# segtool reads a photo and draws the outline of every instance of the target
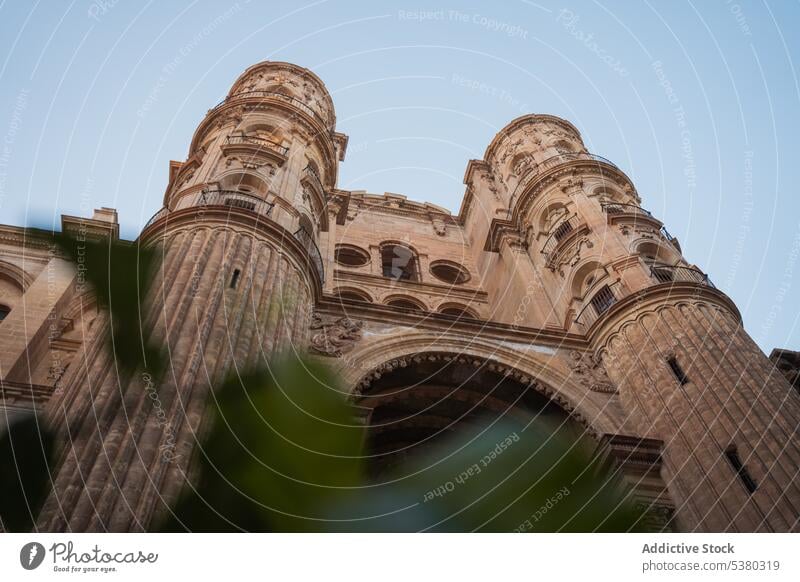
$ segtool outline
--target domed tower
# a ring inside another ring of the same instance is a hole
[[[517,249],[536,284],[529,287],[536,295],[518,323],[553,329],[584,338],[591,363],[605,370],[616,386],[620,400],[638,436],[663,442],[663,476],[674,502],[679,528],[690,531],[796,531],[800,514],[800,480],[796,479],[800,458],[800,399],[744,330],[737,307],[698,268],[686,261],[677,242],[642,204],[632,183],[612,162],[586,152],[577,130],[565,121],[547,116],[527,116],[508,125],[489,148],[486,159],[497,188],[497,205],[508,204],[508,218],[492,220],[487,239],[487,250]],[[525,295],[509,276],[504,278],[512,293]],[[511,312],[500,315],[512,322]]]
[[[163,504],[173,501],[183,485],[204,416],[207,397],[227,374],[262,362],[280,351],[306,348],[313,304],[322,294],[324,267],[318,248],[320,233],[327,230],[326,192],[333,188],[347,138],[334,132],[335,116],[331,99],[321,80],[308,70],[286,63],[264,62],[247,69],[234,84],[226,99],[208,112],[194,134],[186,162],[172,164],[163,207],[145,226],[138,241],[144,248],[156,248],[161,260],[158,279],[142,313],[146,339],[163,348],[169,364],[161,382],[143,373],[127,377],[117,375],[111,354],[104,347],[104,329],[86,351],[84,367],[77,367],[63,394],[50,404],[51,418],[71,435],[72,446],[64,452],[54,491],[43,510],[39,525],[46,531],[146,530]]]

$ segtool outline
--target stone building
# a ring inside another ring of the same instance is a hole
[[[286,349],[308,350],[337,368],[365,415],[370,451],[390,464],[468,415],[531,412],[551,416],[590,436],[601,454],[619,469],[657,525],[687,531],[797,531],[800,512],[800,396],[742,328],[738,308],[699,268],[687,262],[660,220],[645,209],[633,183],[614,163],[587,151],[575,126],[549,114],[516,118],[496,135],[481,159],[467,162],[465,195],[458,214],[395,194],[378,195],[337,188],[338,164],[345,159],[348,137],[337,131],[333,102],[322,81],[310,71],[288,63],[262,62],[248,69],[237,79],[225,100],[210,110],[195,131],[185,162],[171,162],[163,206],[142,229],[137,244],[159,250],[162,261],[158,283],[141,316],[146,335],[169,350],[171,371],[158,389],[159,405],[154,407],[145,376],[120,377],[103,342],[110,323],[69,263],[13,226],[0,227],[0,367],[5,417],[31,409],[42,411],[69,439],[39,525],[46,531],[142,530],[182,486],[210,392],[233,366],[254,365]],[[63,216],[63,228],[86,236],[119,238],[116,211],[102,208],[90,219]],[[168,463],[162,454],[167,442],[175,445]]]

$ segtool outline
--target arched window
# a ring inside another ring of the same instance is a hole
[[[551,146],[560,154],[568,154],[575,153],[576,149],[574,145],[569,142],[565,140],[559,140]]]
[[[359,289],[349,288],[339,288],[334,291],[334,296],[338,299],[349,301],[356,301],[372,303],[372,298],[365,292]]]
[[[0,304],[0,321],[4,320],[10,312],[12,310],[8,306]]]
[[[426,311],[426,307],[413,298],[406,296],[394,296],[385,301],[386,305],[412,311]]]
[[[455,303],[448,303],[439,307],[439,313],[459,318],[475,318],[477,317],[473,311],[467,307],[467,306]]]
[[[246,172],[233,172],[226,175],[220,179],[219,183],[222,190],[236,192],[241,192],[253,195],[261,196],[265,196],[268,190],[268,185],[264,179],[251,173]]]
[[[650,241],[645,241],[636,245],[636,251],[641,257],[644,263],[649,267],[656,267],[660,265],[673,265],[680,261],[680,256],[673,248]]]
[[[306,231],[309,236],[313,238],[315,231],[313,224],[310,218],[306,214],[301,214],[299,221],[299,228]]]
[[[419,281],[419,275],[418,260],[416,254],[409,248],[400,244],[387,243],[381,246],[382,272],[384,277],[390,278],[400,281]]]

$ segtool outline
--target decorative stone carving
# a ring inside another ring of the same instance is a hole
[[[536,171],[536,165],[533,156],[529,153],[525,153],[516,161],[512,169],[512,174],[517,177],[521,176],[525,173],[529,171]]]
[[[560,186],[563,192],[569,195],[573,195],[581,192],[583,185],[583,180],[579,178],[567,178]]]
[[[564,265],[568,265],[570,267],[575,267],[581,260],[583,246],[589,249],[594,248],[594,243],[587,237],[583,237],[574,244],[572,252],[559,255],[556,259],[549,264],[549,268],[554,271],[558,270],[560,276],[564,277],[565,273],[563,269]]]
[[[608,394],[613,394],[617,393],[617,389],[609,378],[600,358],[593,354],[572,350],[569,354],[568,362],[572,371],[576,376],[579,383],[591,391]]]
[[[432,225],[435,233],[439,236],[445,236],[447,231],[447,227],[445,222],[439,218],[432,218]]]
[[[356,342],[362,338],[364,321],[353,320],[347,317],[342,317],[330,322],[324,322],[320,316],[315,314],[312,319],[311,329],[316,331],[311,338],[310,344],[313,351],[326,356],[339,357],[353,349]]]
[[[498,190],[494,175],[488,172],[480,173],[480,177],[487,182],[489,191],[493,194],[496,200],[500,201],[501,199]]]

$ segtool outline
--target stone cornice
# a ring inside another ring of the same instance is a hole
[[[741,324],[741,314],[731,299],[724,293],[710,286],[691,282],[669,282],[652,286],[629,295],[614,304],[593,323],[586,333],[586,337],[595,350],[602,351],[611,336],[615,334],[622,325],[656,309],[684,302],[706,302],[717,305],[731,313],[737,321]]]
[[[397,216],[407,217],[428,221],[434,218],[441,220],[449,225],[460,226],[458,218],[445,209],[431,203],[408,200],[404,195],[388,193],[381,195],[368,193],[361,191],[349,191],[349,206],[351,211],[355,210],[359,211],[374,212]]]
[[[585,336],[557,330],[527,327],[487,320],[481,320],[455,317],[433,312],[413,312],[386,305],[356,301],[325,295],[316,307],[316,311],[322,314],[333,316],[346,316],[380,324],[391,323],[397,325],[407,325],[414,328],[436,331],[441,331],[444,325],[448,331],[467,337],[480,337],[486,340],[494,340],[511,344],[534,344],[557,348],[589,349]]]

